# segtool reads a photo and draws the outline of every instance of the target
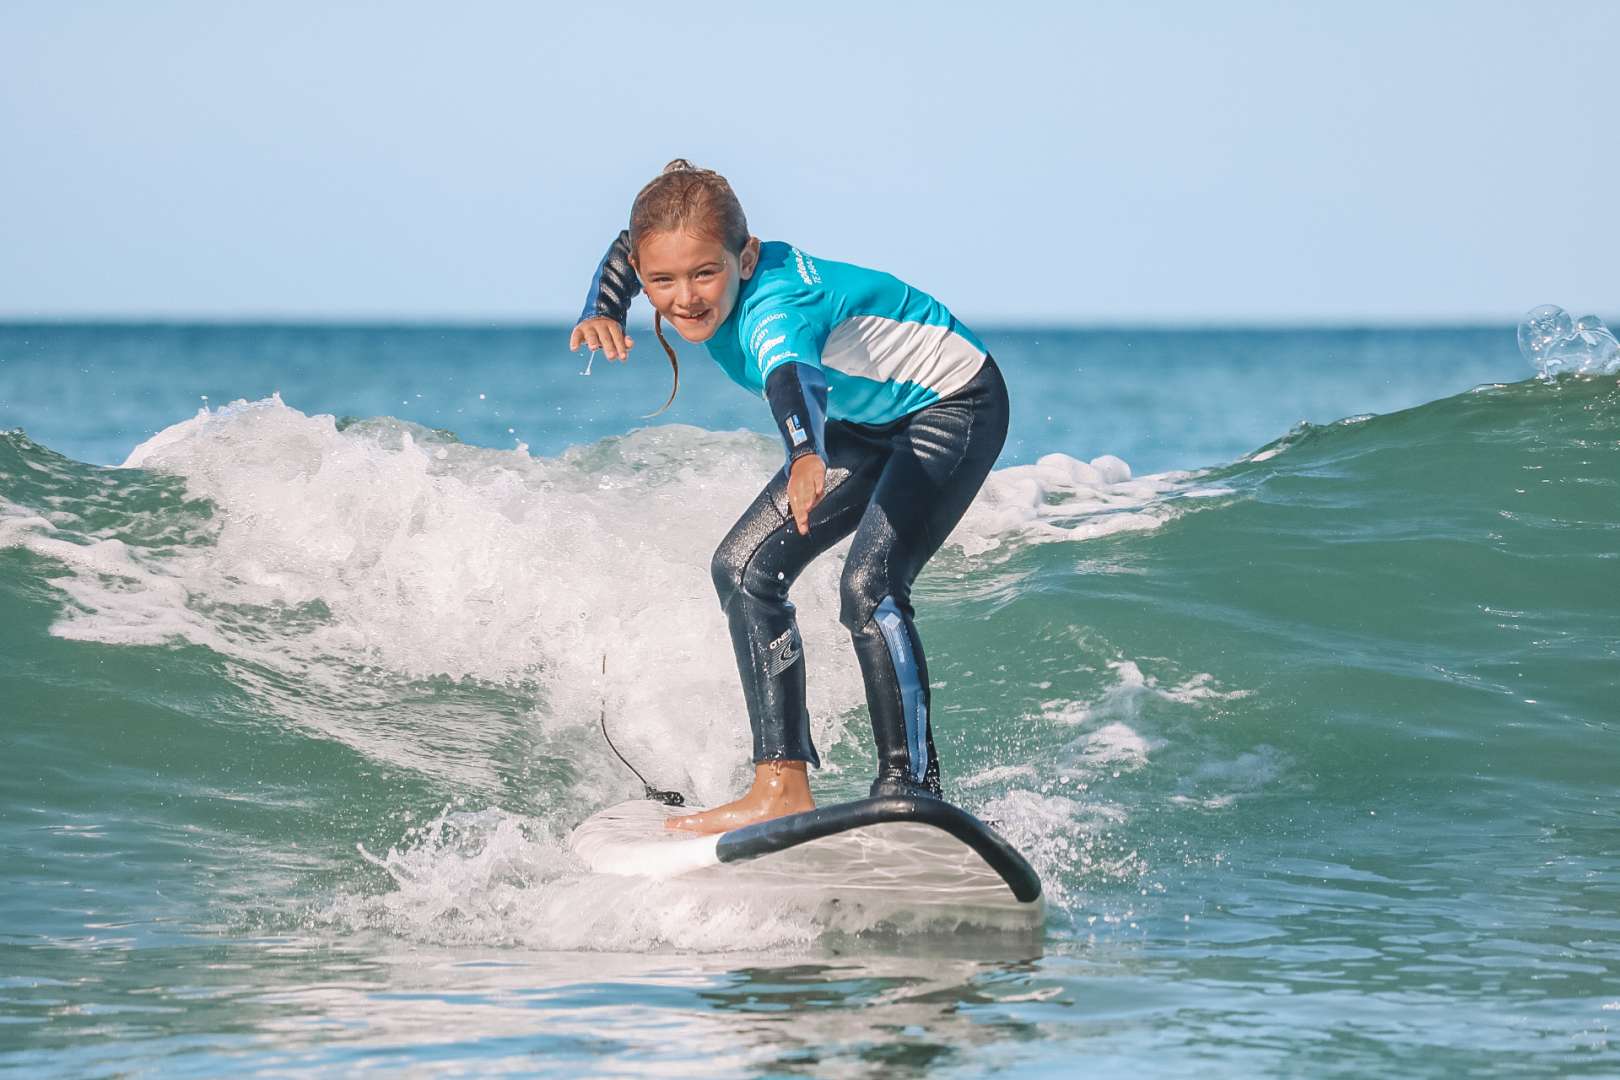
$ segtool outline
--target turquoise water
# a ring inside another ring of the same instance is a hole
[[[598,715],[655,781],[709,801],[733,792],[747,763],[740,695],[707,579],[707,554],[775,463],[759,407],[688,353],[679,404],[649,427],[638,419],[667,393],[667,366],[647,348],[625,369],[561,353],[555,328],[0,326],[0,811],[0,1064],[42,1075],[285,1073],[326,1070],[711,1075],[1344,1075],[1612,1075],[1620,1071],[1620,867],[1614,787],[1620,671],[1620,391],[1613,377],[1534,380],[1505,329],[990,333],[1015,395],[1014,436],[979,501],[918,587],[949,794],[1001,823],[1048,883],[1048,922],[1038,939],[954,924],[900,925],[892,912],[829,913],[813,903],[587,875],[565,852],[571,825],[639,789],[600,743]],[[855,667],[836,619],[836,557],[799,584],[824,799],[860,791],[870,753]]]

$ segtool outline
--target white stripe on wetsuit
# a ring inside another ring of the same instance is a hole
[[[858,315],[843,320],[831,330],[821,354],[822,366],[842,373],[881,382],[903,382],[933,390],[942,399],[964,388],[978,372],[986,354],[948,327],[905,321],[874,315]]]

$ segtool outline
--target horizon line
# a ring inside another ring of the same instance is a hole
[[[248,313],[235,314],[15,313],[0,311],[0,326],[201,327],[253,327],[549,330],[570,329],[577,321],[567,318],[503,316],[451,315]],[[1166,318],[1079,318],[1067,321],[1049,317],[978,318],[961,320],[980,330],[1033,332],[1151,330],[1184,332],[1208,331],[1338,329],[1353,330],[1475,329],[1516,328],[1520,317],[1474,315],[1264,316],[1197,316]],[[652,330],[652,320],[631,320],[627,324],[631,329]]]

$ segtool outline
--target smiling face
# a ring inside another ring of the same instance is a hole
[[[739,254],[732,254],[720,241],[679,229],[652,232],[641,239],[632,261],[649,301],[686,341],[696,343],[708,341],[733,311],[742,281],[749,279],[757,266],[759,239],[750,237]]]

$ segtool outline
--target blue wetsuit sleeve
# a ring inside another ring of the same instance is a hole
[[[630,263],[630,250],[629,233],[627,229],[618,235],[608,249],[592,278],[583,309],[577,322],[604,316],[622,324],[626,321],[633,297],[640,291],[640,282]]]
[[[764,393],[785,445],[789,465],[798,458],[813,453],[827,461],[824,430],[829,388],[819,359],[826,332],[817,330],[820,321],[813,312],[796,306],[772,306],[749,313],[746,324],[745,344],[752,363],[758,367]]]
[[[822,370],[818,366],[790,361],[775,367],[765,381],[764,392],[785,445],[789,467],[799,458],[814,453],[826,464],[825,433],[827,386]]]

